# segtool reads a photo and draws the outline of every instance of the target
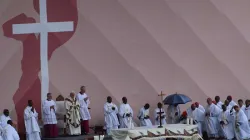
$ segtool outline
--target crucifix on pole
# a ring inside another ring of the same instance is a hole
[[[64,22],[48,22],[47,19],[47,0],[41,0],[39,1],[40,17],[40,23],[17,24],[12,25],[13,29],[13,34],[25,34],[40,33],[40,52],[41,72],[41,100],[42,100],[46,99],[46,95],[49,91],[49,81],[48,62],[48,33],[53,32],[64,32],[73,31],[74,29],[74,25],[72,21]]]
[[[158,116],[159,114],[160,126],[159,124],[158,128],[162,128],[163,127],[162,124],[162,114],[165,112],[162,112],[162,106],[164,104],[163,101],[163,96],[166,94],[163,94],[162,90],[161,93],[157,96],[161,96],[161,101],[162,105],[160,107],[159,105],[159,109]]]

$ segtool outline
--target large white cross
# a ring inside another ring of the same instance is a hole
[[[46,95],[49,91],[49,81],[48,62],[48,33],[51,32],[63,32],[72,31],[74,30],[74,26],[72,21],[68,22],[48,22],[47,19],[47,7],[46,0],[41,0],[39,1],[40,13],[40,23],[20,24],[14,24],[13,27],[13,34],[25,34],[36,33],[40,33],[40,51],[41,71],[41,98],[42,100],[46,99]]]

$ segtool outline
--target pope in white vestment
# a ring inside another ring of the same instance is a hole
[[[107,98],[107,102],[104,105],[104,114],[105,124],[106,130],[108,135],[110,135],[111,128],[112,129],[118,129],[119,123],[117,116],[118,112],[118,110],[117,106],[113,103],[112,104],[112,99],[109,95]]]
[[[147,102],[144,107],[140,109],[138,116],[137,116],[140,121],[140,126],[146,126],[151,127],[152,125],[152,123],[149,116],[149,108],[150,106]]]
[[[198,131],[201,137],[203,135],[202,133],[203,131],[202,125],[203,126],[202,124],[204,123],[205,112],[204,112],[201,110],[197,108],[196,107],[194,104],[192,104],[190,109],[187,111],[188,117],[193,119],[194,123],[194,124],[198,125]]]
[[[160,117],[161,119],[161,121],[162,125],[166,125],[167,124],[166,121],[166,114],[163,108],[162,107],[162,103],[158,103],[158,106],[157,104],[158,108],[156,108],[154,113],[155,125],[160,125]],[[161,115],[161,117],[159,116]],[[161,114],[160,113],[161,111]]]
[[[88,134],[89,132],[89,121],[91,118],[89,110],[90,101],[86,93],[85,94],[86,90],[85,86],[81,86],[80,90],[81,90],[77,95],[77,97],[76,97],[78,101],[80,104],[80,114],[82,122],[81,123],[82,128],[81,128],[84,134]]]
[[[66,116],[66,123],[67,133],[70,135],[80,135],[81,133],[81,122],[80,118],[81,120],[80,113],[80,105],[78,101],[77,101],[75,97],[75,93],[73,91],[71,92],[69,97],[65,99]]]
[[[37,121],[38,119],[38,114],[34,108],[33,109],[33,104],[32,100],[29,100],[28,102],[28,106],[25,108],[24,113],[24,120],[26,131],[26,140],[41,140],[40,135],[40,129]]]
[[[237,140],[246,140],[250,139],[250,130],[248,122],[248,120],[245,114],[238,106],[234,106],[234,108],[235,112],[233,112],[234,122],[235,133],[236,135]]]
[[[222,110],[223,110],[219,115],[218,119],[220,123],[220,125],[223,131],[224,137],[228,140],[232,140],[235,136],[234,134],[233,119],[232,115],[230,114],[230,110],[227,110],[227,107],[224,105],[222,105]]]
[[[207,101],[208,104],[205,110],[205,117],[206,115],[205,119],[206,131],[207,129],[208,136],[212,138],[217,137],[219,136],[218,132],[219,132],[220,127],[219,123],[218,118],[219,115],[222,110],[219,107],[212,103],[212,99],[210,98],[208,98]]]
[[[119,112],[120,128],[132,128],[130,129],[134,128],[133,119],[132,120],[133,116],[133,111],[129,104],[127,102],[127,98],[125,97],[122,98],[123,103],[120,105]]]
[[[3,132],[3,139],[6,140],[20,140],[20,138],[17,132],[13,126],[12,127],[13,124],[11,120],[8,120],[7,125],[4,127]]]
[[[175,124],[179,123],[179,121],[181,114],[179,105],[169,105],[167,109],[167,123],[170,124]]]

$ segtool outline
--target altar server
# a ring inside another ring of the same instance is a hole
[[[127,98],[125,97],[123,97],[122,100],[123,103],[120,105],[119,110],[120,126],[120,128],[133,128],[134,126],[132,118],[133,118],[133,111],[129,104],[127,102]]]
[[[85,86],[81,86],[80,91],[77,95],[77,100],[79,101],[80,105],[80,111],[82,132],[84,134],[88,134],[89,132],[89,121],[91,118],[89,110],[90,101],[86,93],[86,89]]]
[[[207,99],[207,104],[208,104],[205,110],[205,123],[208,135],[210,138],[214,138],[219,136],[218,131],[219,133],[219,125],[218,118],[219,114],[221,111],[221,109],[219,107],[212,103],[212,99],[210,98]]]
[[[215,96],[215,100],[216,104],[219,108],[222,108],[223,103],[220,101],[220,97],[219,96]]]
[[[9,120],[8,119],[7,124],[4,128],[3,133],[3,139],[6,140],[20,140],[20,138],[17,132],[13,126],[13,124],[11,120]]]
[[[232,115],[230,115],[230,109],[229,111],[225,105],[222,105],[222,110],[223,110],[219,115],[218,119],[220,123],[220,125],[223,131],[224,137],[228,140],[232,140],[235,136],[234,134],[233,119]]]
[[[47,94],[47,98],[43,103],[42,107],[43,113],[43,117],[44,129],[45,137],[50,138],[54,138],[58,136],[57,120],[56,115],[55,113],[57,109],[56,104],[52,98],[52,94],[50,93]]]
[[[2,128],[3,128],[7,125],[7,121],[12,119],[10,118],[9,114],[9,110],[8,109],[4,109],[3,113],[0,118],[0,123]]]
[[[179,123],[180,116],[181,114],[180,115],[181,111],[180,113],[180,108],[178,104],[174,104],[176,105],[169,105],[167,109],[167,123],[170,124],[175,124]]]
[[[24,113],[24,117],[26,132],[26,140],[41,140],[40,135],[40,128],[37,121],[38,119],[38,114],[33,106],[33,104],[32,100],[28,100],[28,106],[25,108]]]
[[[151,127],[152,125],[152,123],[149,116],[149,111],[150,105],[147,103],[146,103],[143,108],[141,108],[137,117],[139,118],[140,122],[140,126],[146,126]]]
[[[233,114],[234,118],[234,122],[235,132],[237,140],[243,140],[250,139],[250,130],[248,122],[248,120],[245,114],[239,107],[240,106],[235,105],[237,106],[234,106],[234,108],[235,112]]]
[[[166,114],[163,108],[162,107],[162,103],[159,102],[157,105],[157,108],[155,110],[154,117],[155,121],[155,125],[160,125],[160,117],[161,119],[161,121],[162,125],[166,125],[167,124],[166,121]],[[161,117],[159,116],[161,115]],[[161,111],[161,114],[160,113]]]
[[[72,91],[69,96],[69,97],[65,99],[66,116],[66,123],[67,133],[70,135],[80,135],[81,133],[81,123],[80,118],[81,120],[80,113],[80,105],[78,101],[76,100],[75,93],[76,92]]]
[[[118,112],[118,110],[117,106],[113,103],[112,104],[112,99],[109,95],[107,98],[107,102],[104,105],[104,111],[105,123],[107,134],[110,135],[110,130],[113,129],[118,129],[119,123],[117,116]]]
[[[203,111],[197,108],[196,108],[195,104],[192,104],[191,106],[191,110],[186,112],[188,112],[188,117],[193,119],[194,124],[198,125],[198,131],[201,136],[202,136],[203,129],[202,126],[203,126],[202,124],[204,123],[204,119],[205,115]]]

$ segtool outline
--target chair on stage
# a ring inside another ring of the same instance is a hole
[[[61,95],[59,95],[56,99],[56,104],[57,108],[56,115],[58,124],[57,122],[57,124],[59,135],[65,135],[65,131],[66,127],[65,125],[66,119],[65,121],[66,116],[65,118],[66,110],[64,104],[64,97]]]

